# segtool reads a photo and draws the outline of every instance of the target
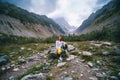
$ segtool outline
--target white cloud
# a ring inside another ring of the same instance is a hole
[[[70,25],[74,26],[79,27],[85,19],[87,19],[92,12],[94,12],[103,6],[106,3],[102,3],[103,0],[31,0],[31,7],[29,8],[31,12],[34,12],[41,15],[46,15],[51,18],[62,17],[63,17],[67,20]],[[110,0],[106,0],[108,1]]]
[[[56,7],[56,1],[54,0],[30,0],[31,4],[29,7],[29,11],[34,12],[41,15],[45,15],[54,11]]]
[[[85,1],[77,0],[68,0],[70,1],[66,0],[58,0],[57,6],[57,10],[56,10],[52,13],[50,13],[46,16],[53,18],[61,16],[65,17],[65,18],[68,22],[69,24],[75,26],[79,27],[80,25],[83,21],[83,20],[87,19],[88,16],[92,13],[92,9],[95,8],[96,4],[96,0],[91,0],[93,1],[89,0],[83,0]]]

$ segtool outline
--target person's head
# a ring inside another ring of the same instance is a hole
[[[61,41],[62,40],[62,36],[60,34],[58,37],[58,41]]]

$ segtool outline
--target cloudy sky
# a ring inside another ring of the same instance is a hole
[[[73,26],[79,27],[85,19],[87,19],[89,15],[93,12],[94,12],[99,9],[110,1],[111,0],[0,0],[0,1],[4,2],[8,2],[16,5],[31,12],[32,12],[42,15],[46,15],[51,18],[53,18],[64,17],[66,21],[68,21],[69,24]]]

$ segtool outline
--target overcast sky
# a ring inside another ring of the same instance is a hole
[[[51,18],[53,18],[64,17],[66,21],[68,21],[69,24],[73,26],[79,27],[85,19],[87,19],[89,15],[93,12],[94,12],[99,9],[104,5],[108,3],[111,0],[0,0],[1,1],[8,2],[14,4],[31,12],[32,12],[42,15],[46,15]]]

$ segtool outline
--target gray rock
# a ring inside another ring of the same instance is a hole
[[[120,72],[119,71],[118,76],[120,76]]]
[[[14,77],[15,76],[11,76],[10,75],[9,80],[15,80]]]
[[[1,70],[4,71],[7,69],[4,67],[2,67]]]
[[[92,53],[85,51],[83,51],[82,54],[84,56],[92,56]]]
[[[10,55],[11,56],[17,55],[19,53],[17,52],[11,52]]]
[[[97,60],[97,62],[96,63],[100,66],[102,66],[102,62]]]
[[[111,46],[112,44],[113,43],[107,42],[102,42],[102,45]]]
[[[96,77],[101,78],[105,78],[106,76],[106,74],[104,73],[96,73]]]
[[[46,80],[46,75],[42,73],[38,73],[40,74],[30,74],[25,76],[20,80]]]
[[[19,61],[18,62],[21,64],[22,63],[26,63],[26,60],[22,58],[17,60]]]
[[[62,80],[74,80],[73,77],[66,77]]]
[[[75,48],[73,45],[68,45],[68,51],[72,51],[76,49]]]
[[[110,76],[110,80],[119,80],[119,78],[115,76]]]
[[[19,48],[22,50],[23,50],[26,48],[24,47]]]
[[[69,61],[75,59],[76,56],[72,55],[71,55],[65,60]]]
[[[57,67],[61,67],[65,65],[67,63],[65,62],[61,62],[57,64]]]
[[[89,77],[90,80],[99,80],[95,77]]]
[[[15,67],[15,64],[12,64],[9,66],[14,67]]]
[[[108,56],[110,53],[107,51],[101,53],[105,56]]]
[[[9,59],[7,55],[2,55],[4,56],[0,56],[0,66],[6,64]]]
[[[88,66],[92,68],[93,67],[93,63],[91,62],[86,63],[88,64]]]
[[[56,53],[56,49],[54,48],[52,48],[52,50],[51,48],[49,52],[52,53]]]
[[[120,57],[120,49],[116,49],[115,51],[115,55],[119,55]]]
[[[19,71],[19,68],[14,68],[13,70],[14,72]]]
[[[36,58],[33,56],[29,57],[27,59],[28,61],[32,61]]]
[[[6,69],[10,69],[11,67],[10,66],[6,66]]]
[[[93,43],[92,45],[98,46],[99,47],[103,45],[101,44],[97,44]]]

